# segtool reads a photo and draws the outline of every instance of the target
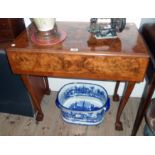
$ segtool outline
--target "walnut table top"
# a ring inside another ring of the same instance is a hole
[[[43,75],[55,77],[80,78],[102,80],[136,81],[138,82],[143,80],[148,61],[148,53],[142,38],[134,24],[127,24],[126,28],[122,33],[118,33],[118,38],[114,39],[96,40],[88,31],[89,23],[66,22],[58,23],[58,28],[66,32],[67,33],[67,37],[63,43],[49,47],[38,46],[32,43],[31,38],[30,39],[32,27],[28,29],[19,36],[15,41],[15,46],[8,48],[8,54],[12,69],[13,69],[14,73],[22,74]]]

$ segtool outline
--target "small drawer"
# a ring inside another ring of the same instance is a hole
[[[3,18],[5,19],[0,19],[0,29],[6,29],[10,28],[10,27],[8,19],[7,19]]]
[[[10,30],[0,30],[0,39],[1,43],[3,41],[8,41],[13,39],[13,36]]]

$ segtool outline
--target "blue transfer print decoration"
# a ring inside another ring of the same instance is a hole
[[[105,113],[109,110],[110,106],[110,100],[106,91],[103,87],[100,86],[95,84],[83,83],[70,83],[61,88],[61,89],[58,94],[56,101],[56,105],[60,108],[63,120],[69,123],[85,125],[95,125],[99,124],[103,121]]]

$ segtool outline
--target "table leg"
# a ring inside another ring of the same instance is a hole
[[[132,134],[130,135],[135,136],[138,130],[144,116],[147,108],[151,102],[151,100],[155,87],[155,75],[150,83],[147,82],[145,86],[144,92],[143,93],[142,98],[140,102],[138,111],[136,117],[133,128],[132,133]]]
[[[119,101],[118,89],[120,84],[120,81],[116,81],[116,84],[113,97],[113,101],[117,101],[115,102]]]
[[[47,85],[45,85],[45,82],[43,77],[39,77],[26,75],[21,75],[21,77],[30,95],[32,99],[33,106],[36,113],[36,120],[38,121],[42,121],[44,116],[41,108],[41,101],[43,97],[44,93],[45,95],[46,90],[48,90]]]
[[[46,87],[45,92],[47,95],[51,95],[50,94],[51,91],[49,87],[48,78],[47,77],[44,77],[45,85]]]
[[[124,90],[124,95],[123,95],[119,105],[116,118],[115,129],[118,130],[123,130],[123,126],[121,121],[120,120],[121,115],[124,108],[128,100],[128,98],[129,98],[132,91],[135,85],[135,82],[127,82]]]

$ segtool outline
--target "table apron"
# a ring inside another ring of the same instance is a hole
[[[129,81],[133,81],[138,82],[143,81],[146,69],[147,69],[148,62],[148,58],[139,56],[124,56],[94,55],[90,55],[70,54],[52,53],[48,53],[44,52],[40,53],[34,52],[25,52],[8,51],[8,56],[13,72],[17,74],[27,74],[41,76],[45,76],[73,78],[95,79],[98,80],[110,80]]]

